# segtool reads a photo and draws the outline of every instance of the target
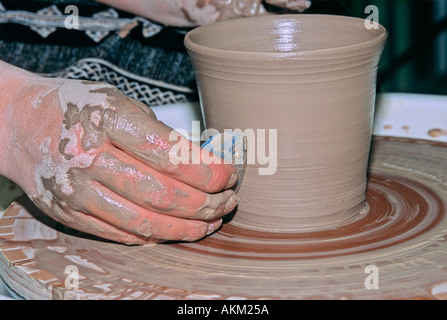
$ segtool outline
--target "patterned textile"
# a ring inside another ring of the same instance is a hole
[[[6,62],[45,76],[108,82],[122,90],[125,94],[146,104],[152,106],[197,100],[194,73],[188,56],[183,45],[183,41],[186,30],[167,28],[140,17],[88,0],[0,0],[0,59]],[[76,28],[72,28],[72,21],[73,7],[79,13]]]

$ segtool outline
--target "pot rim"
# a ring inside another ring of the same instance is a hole
[[[241,20],[252,22],[256,20],[293,19],[302,20],[320,18],[344,21],[352,20],[365,21],[364,19],[353,17],[323,14],[285,14],[283,15],[275,15],[251,17],[227,20],[221,21],[198,27],[188,32],[185,37],[184,44],[188,51],[209,56],[238,59],[272,59],[295,58],[309,58],[314,57],[316,58],[329,56],[334,57],[333,55],[339,53],[346,53],[348,56],[356,50],[372,48],[371,47],[384,45],[388,35],[386,28],[382,25],[378,24],[379,28],[370,32],[377,32],[378,35],[369,40],[353,44],[336,47],[322,49],[287,51],[282,52],[278,51],[250,51],[226,49],[215,48],[200,44],[192,40],[193,36],[198,33],[203,32],[209,29],[232,24],[237,23]]]

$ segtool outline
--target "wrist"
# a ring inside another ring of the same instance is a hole
[[[0,140],[0,144],[2,152],[0,154],[0,174],[10,178],[8,167],[9,167],[9,156],[11,151],[12,143],[11,137],[13,129],[13,118],[16,111],[13,102],[18,93],[23,87],[23,86],[33,75],[21,69],[1,61],[0,62]]]
[[[43,99],[43,93],[50,84],[54,86],[54,80],[44,78],[24,70],[0,61],[0,167],[0,174],[15,182],[21,186],[26,192],[32,189],[34,180],[33,173],[34,168],[33,163],[33,157],[37,154],[39,146],[36,136],[45,130],[45,123],[50,115],[43,114],[42,110],[37,110]]]
[[[13,99],[17,92],[21,90],[25,84],[28,81],[40,78],[39,76],[30,72],[20,68],[12,65],[0,60],[0,87],[1,91],[0,100],[0,114],[4,110],[4,106]]]

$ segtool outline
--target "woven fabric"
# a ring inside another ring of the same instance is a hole
[[[58,0],[50,1],[28,0],[0,0],[0,59],[16,66],[45,76],[108,82],[117,87],[129,96],[152,106],[197,100],[194,73],[188,56],[183,45],[185,30],[167,28],[140,17],[88,0]],[[72,13],[69,6],[76,6],[79,15],[77,29],[65,23]]]

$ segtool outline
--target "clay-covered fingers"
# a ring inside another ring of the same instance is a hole
[[[53,218],[64,225],[79,231],[113,241],[128,244],[152,244],[161,242],[161,239],[143,237],[124,231],[109,224],[95,217],[80,211],[74,210],[71,208],[62,208],[56,205],[53,208]]]
[[[194,241],[202,238],[218,229],[221,224],[221,219],[207,221],[183,219],[148,210],[124,198],[96,181],[91,180],[84,183],[82,194],[83,201],[72,203],[68,210],[71,211],[69,217],[65,214],[63,223],[68,226],[74,225],[76,229],[90,233],[112,240],[130,244],[158,242],[171,240],[180,241]]]
[[[155,228],[151,237],[140,235],[133,230],[129,231],[121,227],[116,227],[88,213],[72,210],[69,215],[74,219],[70,221],[65,220],[60,222],[79,231],[98,236],[105,239],[130,245],[136,244],[141,245],[159,243],[171,240],[174,241],[196,241],[217,230],[222,224],[221,220],[212,221],[208,223],[200,222],[191,222],[190,225],[184,223],[171,225],[167,228]],[[67,210],[58,208],[66,217],[67,215]]]
[[[238,203],[235,193],[231,190],[210,194],[195,188],[181,181],[174,179],[134,158],[126,153],[112,146],[111,146],[96,157],[89,170],[90,177],[126,199],[146,209],[168,215],[186,219],[209,221],[218,219],[232,211]]]
[[[178,180],[207,193],[212,193],[227,189],[234,185],[238,178],[235,168],[229,164],[225,164],[223,160],[202,149],[168,126],[143,112],[135,104],[130,103],[123,107],[118,109],[114,115],[113,119],[106,124],[106,135],[111,143],[148,166],[174,179]]]

